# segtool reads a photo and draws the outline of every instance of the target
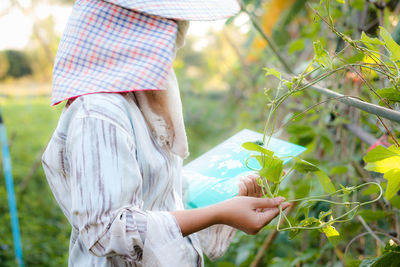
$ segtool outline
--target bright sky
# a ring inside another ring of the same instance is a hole
[[[2,37],[0,41],[0,50],[9,49],[22,49],[28,46],[32,33],[32,27],[35,15],[39,19],[44,19],[49,16],[53,16],[55,23],[55,31],[59,34],[61,34],[67,22],[71,10],[70,6],[40,4],[35,7],[34,14],[24,15],[19,8],[12,8],[4,15],[0,19],[0,36]],[[200,37],[204,36],[210,29],[221,30],[224,24],[224,21],[216,21],[214,22],[191,22],[188,34]],[[0,0],[0,15],[10,7],[10,0]],[[204,39],[199,38],[199,40],[195,45],[195,50],[202,50],[207,44],[207,39],[203,38]],[[243,25],[248,21],[247,17],[243,16],[235,20],[235,24]],[[30,0],[18,0],[24,6],[29,7],[30,3]]]
[[[0,36],[2,36],[0,43],[0,50],[7,49],[24,49],[28,44],[32,34],[32,27],[35,15],[39,19],[44,19],[52,15],[55,21],[55,31],[60,34],[61,34],[66,24],[69,15],[72,7],[68,6],[40,4],[35,7],[34,14],[24,15],[20,9],[16,7],[8,10],[7,14],[0,17]],[[0,14],[9,8],[9,0],[0,0]],[[21,3],[26,3],[29,7],[29,0],[20,0]]]

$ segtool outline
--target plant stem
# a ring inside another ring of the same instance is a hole
[[[320,229],[338,222],[345,222],[353,219],[357,212],[360,207],[377,201],[381,198],[383,194],[383,190],[379,184],[374,182],[368,182],[354,187],[353,186],[352,191],[354,191],[368,185],[375,185],[379,187],[380,193],[378,197],[372,200],[361,203],[359,202],[338,202],[327,200],[322,197],[328,197],[333,195],[337,195],[339,193],[349,189],[343,188],[345,189],[340,189],[333,193],[314,197],[310,197],[292,200],[288,200],[287,202],[294,202],[305,201],[299,206],[298,211],[308,202],[325,202],[336,205],[357,205],[343,214],[339,216],[317,226],[308,227],[302,226],[292,226],[284,213],[281,211],[278,218],[277,231],[288,231],[297,229],[298,230],[313,230]],[[285,228],[280,229],[280,224],[283,215],[290,226]],[[341,220],[350,214],[353,214],[349,218]]]
[[[366,230],[383,246],[385,246],[385,243],[380,239],[378,237],[372,230],[365,221],[362,217],[363,216],[358,215],[357,217]]]

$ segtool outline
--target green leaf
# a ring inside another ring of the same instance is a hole
[[[400,246],[395,243],[394,242],[393,240],[389,240],[389,241],[386,245],[384,251],[385,252],[396,252],[400,253]]]
[[[280,80],[281,80],[281,76],[280,72],[273,68],[269,68],[265,67],[264,70],[266,71],[265,75],[267,76],[272,75],[279,79]]]
[[[341,58],[346,61],[346,62],[350,64],[359,62],[363,60],[365,56],[362,52],[358,51],[354,53],[355,54],[351,56],[341,57]]]
[[[321,0],[320,3],[320,4],[325,3],[325,7],[329,21],[330,25],[333,26],[333,19],[330,13],[330,0]]]
[[[319,181],[325,192],[330,194],[335,192],[336,190],[334,186],[331,181],[331,179],[324,173],[326,172],[320,171],[316,171],[315,173],[318,178]]]
[[[400,147],[395,147],[397,146],[393,145],[388,148],[388,149],[393,152],[398,153],[396,154],[400,155]]]
[[[262,167],[263,161],[264,158],[264,166],[265,164],[265,158],[267,157],[263,157],[260,155],[251,155],[246,159],[245,164],[248,168],[256,170],[257,168],[258,167]],[[253,166],[255,165],[251,164],[250,165],[252,157],[253,158],[254,158],[258,161],[259,165],[259,166]]]
[[[382,255],[374,259],[369,259],[363,260],[359,266],[362,267],[395,267],[400,266],[400,246],[396,245],[391,239],[388,244],[386,246],[384,251]]]
[[[319,216],[319,220],[321,220],[327,216],[331,215],[332,214],[332,210],[331,209],[325,212],[323,211],[320,212]]]
[[[391,60],[396,61],[400,60],[400,47],[393,39],[389,33],[386,29],[380,26],[380,35],[383,40],[384,40],[385,44],[389,51],[391,55]]]
[[[306,227],[310,227],[319,226],[321,224],[320,220],[316,219],[318,218],[312,217],[308,217],[301,221],[300,222],[298,226]]]
[[[400,148],[393,145],[387,149],[381,146],[379,146],[370,151],[364,158],[364,160],[369,163],[365,167],[365,169],[381,173],[386,173],[392,170],[400,169]]]
[[[400,156],[400,155],[388,149],[383,146],[378,146],[368,152],[367,155],[363,158],[365,162],[369,163],[370,162],[374,162],[382,160],[395,156]]]
[[[266,177],[265,178],[269,181],[270,181],[274,183],[279,183],[283,173],[283,160],[280,159],[276,157],[275,156],[271,163],[266,166],[268,167],[262,168],[259,172],[260,176]]]
[[[248,158],[250,158],[252,157],[256,158],[260,166],[264,167],[265,167],[266,163],[265,164],[266,157],[262,157],[261,155],[253,155]],[[264,166],[263,165],[264,163]]]
[[[392,87],[388,87],[390,88],[384,88],[376,90],[377,93],[383,98],[385,98],[390,101],[395,102],[400,102],[400,91],[399,91]]]
[[[287,81],[284,82],[285,86],[287,86],[288,89],[291,90],[293,86],[293,82]]]
[[[360,40],[370,51],[371,55],[367,56],[367,58],[376,59],[380,58],[380,53],[379,55],[380,49],[379,45],[385,45],[385,42],[382,41],[377,38],[373,38],[369,37],[363,32]]]
[[[368,163],[365,167],[367,170],[381,173],[385,173],[390,171],[394,169],[400,169],[400,156],[391,156],[393,157],[386,158],[382,160],[377,161]]]
[[[373,266],[373,265],[377,260],[379,258],[381,257],[379,257],[375,259],[366,259],[362,261],[358,267],[369,267]]]
[[[305,40],[303,39],[299,39],[294,41],[290,44],[288,51],[291,54],[295,53],[295,52],[303,50],[305,47]]]
[[[296,158],[297,160],[293,168],[301,173],[306,174],[304,173],[320,171],[320,169],[315,165],[302,159],[298,158]]]
[[[318,39],[318,41],[314,42],[313,43],[315,55],[314,60],[324,69],[332,69],[333,67],[332,61],[330,56],[328,52],[323,48],[321,43]]]
[[[375,45],[385,45],[385,42],[382,41],[377,38],[372,38],[366,35],[365,32],[362,32],[361,38],[360,40],[366,45],[370,44]]]
[[[385,197],[389,200],[397,194],[397,193],[400,189],[400,169],[393,169],[388,172],[384,174],[384,177],[388,182],[385,194]]]
[[[345,4],[345,0],[336,0],[338,3]]]
[[[247,150],[251,151],[255,151],[260,152],[272,157],[274,153],[273,151],[268,150],[261,146],[252,142],[245,142],[247,143],[243,143],[242,146],[244,148]]]

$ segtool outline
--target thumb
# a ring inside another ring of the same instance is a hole
[[[267,224],[278,215],[280,211],[279,210],[278,208],[269,208],[269,209],[260,213],[259,214],[261,220],[263,224]]]
[[[285,198],[281,197],[277,197],[275,198],[256,198],[254,202],[253,203],[253,207],[257,209],[258,208],[272,208],[276,207],[284,201],[285,201]]]
[[[261,217],[264,224],[266,224],[268,223],[278,215],[280,211],[278,207],[273,207],[275,208],[269,208],[261,212],[259,212],[260,216]],[[289,208],[290,204],[286,202],[285,202],[281,204],[282,209],[285,210],[288,206]]]

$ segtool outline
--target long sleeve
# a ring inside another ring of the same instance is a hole
[[[197,232],[197,236],[199,240],[202,251],[206,254],[209,259],[214,260],[220,257],[225,253],[237,231],[236,229],[226,225],[217,224]],[[183,191],[184,199],[187,199],[187,193],[188,187],[190,182],[197,180],[204,181],[201,179],[207,179],[207,177],[201,177],[199,180],[199,174],[188,171],[183,171],[183,182],[184,180]],[[193,175],[197,175],[194,177],[197,179],[193,179]]]
[[[208,258],[213,261],[224,255],[237,231],[236,229],[226,225],[218,224],[207,228],[200,231],[197,234],[200,242],[201,248]]]
[[[82,267],[93,266],[97,267],[124,266],[134,267],[149,266],[166,267],[173,266],[203,266],[202,252],[196,235],[183,237],[177,220],[168,212],[183,208],[181,184],[182,159],[160,145],[152,134],[148,125],[132,94],[114,94],[101,93],[78,97],[63,110],[56,129],[42,157],[42,161],[47,180],[54,196],[72,227],[69,250],[70,254],[68,267]]]
[[[167,212],[152,212],[143,210],[142,192],[142,179],[136,154],[136,149],[133,133],[129,133],[119,122],[106,119],[95,115],[76,117],[70,125],[67,138],[66,151],[69,160],[71,184],[71,222],[78,230],[84,244],[91,254],[100,257],[116,257],[129,261],[142,262],[146,266],[158,266],[159,257],[164,257],[164,264],[168,261],[168,265],[176,261],[165,257],[174,253],[174,248],[170,245],[183,244],[183,239],[180,229],[172,215]],[[155,253],[167,254],[155,257]],[[185,252],[178,252],[178,259],[180,254]],[[181,261],[177,266],[181,266]]]

